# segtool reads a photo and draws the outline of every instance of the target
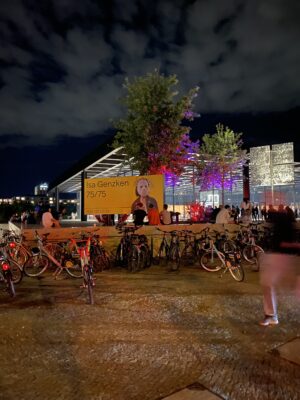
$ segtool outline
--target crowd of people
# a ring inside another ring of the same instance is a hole
[[[240,206],[234,205],[227,205],[216,207],[209,206],[204,208],[203,218],[200,222],[227,224],[228,223],[248,223],[260,221],[268,222],[272,222],[277,212],[284,210],[294,222],[299,216],[298,209],[282,205],[275,207],[271,204],[268,207],[255,204],[244,198]],[[132,206],[133,222],[137,225],[157,225],[162,224],[167,225],[179,222],[179,214],[168,210],[168,204],[164,204],[163,209],[159,211],[156,201],[151,202],[147,201],[142,202],[136,201]],[[55,209],[47,204],[40,203],[36,205],[34,210],[24,211],[20,214],[14,214],[10,219],[11,222],[20,222],[24,225],[40,224],[44,227],[59,227],[61,219],[67,218],[65,207],[58,213]],[[100,214],[95,216],[99,224],[108,226],[115,224],[114,215],[106,215]],[[119,223],[127,222],[129,214],[119,215]]]
[[[16,222],[20,223],[24,226],[29,225],[34,225],[36,224],[41,225],[46,228],[56,227],[60,227],[60,220],[66,218],[66,208],[62,208],[59,213],[54,208],[47,204],[40,202],[35,206],[34,210],[24,210],[20,215],[16,213],[10,218],[10,222]]]
[[[292,220],[296,220],[299,216],[298,209],[287,205],[281,205],[274,207],[271,203],[267,206],[259,206],[261,205],[251,203],[249,200],[244,198],[240,206],[234,205],[228,205],[216,207],[208,212],[206,210],[205,214],[207,218],[205,222],[218,223],[239,223],[239,222],[247,224],[248,223],[261,221],[264,222],[273,222],[274,216],[278,211],[282,212],[283,210],[289,215]]]

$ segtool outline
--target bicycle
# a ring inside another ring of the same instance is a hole
[[[82,271],[83,281],[82,287],[87,288],[88,294],[88,299],[90,304],[93,305],[94,303],[93,287],[95,286],[93,275],[93,265],[90,258],[90,251],[91,241],[92,235],[85,234],[81,234],[81,239],[71,239],[71,243],[75,248],[79,256]]]
[[[15,297],[16,293],[14,284],[20,282],[22,278],[22,272],[18,265],[12,260],[10,260],[5,250],[5,243],[1,243],[0,248],[0,282],[4,282],[5,286],[11,297]]]
[[[245,260],[252,264],[257,266],[252,268],[258,271],[259,269],[259,263],[260,257],[264,252],[263,248],[256,244],[255,237],[255,233],[251,230],[250,229],[249,238],[249,243],[245,245],[245,246],[242,251],[243,256]]]
[[[179,262],[180,266],[183,263],[188,265],[190,264],[194,264],[198,257],[199,253],[199,241],[196,240],[196,237],[197,233],[193,233],[192,231],[186,230],[182,230],[180,236],[184,238],[179,240],[184,243],[182,250],[180,252],[180,258]]]
[[[229,238],[229,233],[228,229],[224,229],[224,232],[221,232],[214,230],[215,234],[216,232],[216,237],[217,245],[218,249],[222,252],[229,252],[234,251],[236,250],[236,246],[234,241]]]
[[[20,265],[23,265],[28,258],[31,254],[31,252],[23,243],[23,242],[25,238],[22,234],[18,235],[15,233],[9,230],[1,230],[3,231],[2,238],[2,242],[5,242],[7,246],[7,251],[10,257],[14,260]]]
[[[171,237],[170,242],[168,261],[170,265],[170,271],[176,271],[179,269],[180,263],[180,231],[175,230],[170,232]]]
[[[159,263],[163,260],[171,265],[171,271],[175,271],[178,270],[183,260],[184,261],[193,262],[199,257],[200,247],[199,243],[200,243],[199,239],[196,239],[196,235],[199,234],[188,230],[178,231],[176,230],[168,232],[156,228],[163,233],[163,237],[159,247],[158,254]],[[180,249],[180,242],[185,242],[181,251]],[[167,240],[167,235],[170,235],[170,241]]]
[[[184,234],[184,246],[180,254],[180,263],[183,261],[193,264],[197,261],[199,263],[202,255],[210,246],[208,233],[210,228],[206,226],[202,231],[198,232],[194,232],[186,230],[181,232]]]
[[[166,261],[164,262],[167,263],[169,257],[170,245],[167,239],[167,236],[169,233],[158,228],[156,229],[163,233],[163,237],[161,243],[160,243],[157,255],[157,264],[161,264],[162,261]]]
[[[140,227],[128,227],[127,226],[119,228],[119,232],[123,233],[121,240],[117,248],[115,260],[116,260],[116,264],[125,267],[130,272],[136,272],[140,270],[150,266],[152,262],[152,258],[151,251],[149,247],[147,239],[145,235],[140,235],[133,233]]]
[[[95,272],[101,272],[105,269],[109,269],[111,267],[111,263],[110,258],[107,252],[104,247],[102,242],[99,237],[99,235],[93,234],[91,238],[91,249],[90,254],[91,260],[93,264],[93,268]]]
[[[63,270],[72,277],[77,278],[82,278],[82,272],[80,264],[70,255],[69,250],[64,244],[52,244],[48,245],[44,245],[44,240],[48,237],[49,233],[44,234],[44,239],[35,231],[36,238],[38,246],[31,249],[33,253],[26,261],[23,266],[23,270],[26,276],[31,277],[38,277],[45,273],[52,263],[56,268],[54,272],[52,273],[56,280]]]
[[[201,265],[206,271],[211,272],[216,272],[222,269],[224,270],[223,274],[229,271],[232,276],[235,280],[240,282],[244,280],[244,270],[240,262],[241,256],[239,252],[235,250],[236,251],[227,252],[223,253],[217,248],[213,240],[210,237],[210,248],[203,253],[200,260]]]
[[[121,238],[120,242],[117,247],[115,258],[115,262],[117,266],[126,267],[128,266],[128,259],[129,251],[131,244],[131,235],[136,231],[136,227],[121,226],[123,227],[117,227],[118,231],[124,235]]]

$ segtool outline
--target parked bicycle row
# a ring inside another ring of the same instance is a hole
[[[148,236],[138,233],[138,227],[130,226],[124,226],[117,228],[121,236],[120,241],[116,249],[115,256],[111,256],[104,247],[101,238],[95,233],[82,232],[78,238],[72,237],[62,242],[50,242],[47,234],[40,236],[36,230],[35,235],[35,246],[28,246],[23,235],[8,230],[2,231],[1,256],[1,271],[0,279],[5,283],[11,295],[15,295],[14,284],[19,283],[24,275],[31,277],[37,277],[50,272],[56,280],[63,272],[73,278],[83,278],[83,286],[88,288],[90,302],[93,302],[92,289],[94,285],[93,272],[100,272],[114,265],[122,267],[131,272],[137,272],[154,264],[166,265],[170,271],[179,271],[181,266],[195,264],[207,271],[212,272],[218,271],[229,272],[235,280],[240,281],[244,279],[244,272],[242,259],[252,264],[255,270],[259,270],[259,256],[270,244],[272,240],[272,233],[267,227],[257,224],[244,225],[240,224],[237,231],[231,234],[225,228],[223,233],[208,227],[196,233],[189,230],[175,230],[167,232],[157,228],[159,234]],[[156,245],[154,250],[154,240]]]
[[[82,233],[79,238],[72,237],[66,241],[57,243],[49,242],[48,237],[49,233],[41,236],[35,231],[36,246],[30,246],[26,245],[22,234],[18,235],[8,230],[2,232],[1,255],[1,271],[3,271],[3,264],[7,270],[5,274],[2,272],[0,277],[3,281],[11,296],[15,296],[15,290],[14,285],[21,282],[23,275],[30,277],[38,277],[50,272],[55,279],[59,278],[62,272],[73,278],[83,278],[82,288],[87,288],[89,302],[93,305],[93,286],[95,285],[93,275],[93,271],[101,270],[110,266],[110,260],[106,252],[98,235],[94,234]]]
[[[156,235],[151,235],[150,240],[144,235],[140,235],[136,232],[138,228],[126,226],[119,229],[123,235],[117,248],[115,261],[117,265],[125,267],[131,272],[135,272],[148,267],[152,264],[163,264],[168,265],[170,271],[178,271],[181,265],[188,264],[197,264],[209,272],[222,269],[230,272],[236,280],[244,280],[244,272],[241,263],[242,258],[253,265],[254,269],[259,270],[259,254],[263,252],[263,248],[257,244],[258,235],[256,226],[245,226],[241,225],[238,232],[236,232],[233,238],[229,238],[229,233],[226,229],[223,233],[206,228],[199,232],[195,233],[188,230],[175,230],[168,232],[158,229],[160,241],[159,245],[154,249],[154,238],[157,239]]]

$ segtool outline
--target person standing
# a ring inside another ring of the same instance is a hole
[[[261,209],[261,216],[263,221],[266,221],[267,217],[267,212],[265,204]]]
[[[256,204],[252,209],[252,219],[255,221],[257,221],[259,216],[259,212],[258,207]]]
[[[168,211],[168,205],[166,204],[164,204],[163,209],[160,213],[160,219],[162,224],[167,225],[172,224],[171,213],[172,212]]]
[[[34,211],[34,216],[37,223],[40,224],[42,219],[43,209],[43,204],[41,201],[35,206]]]
[[[267,221],[272,223],[275,219],[277,211],[276,210],[273,206],[274,205],[270,204],[268,209],[267,212],[266,219]]]
[[[34,211],[30,210],[32,211],[29,211],[29,214],[27,219],[27,223],[28,225],[32,225],[36,224],[36,220],[34,215]]]
[[[250,212],[250,217],[251,215],[252,209],[251,204],[248,198],[243,198],[243,200],[240,206],[241,210],[241,217],[243,217],[246,212],[248,216]]]
[[[26,225],[27,223],[28,215],[27,211],[23,211],[21,215],[21,223],[22,225]]]

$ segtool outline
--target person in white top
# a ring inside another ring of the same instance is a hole
[[[225,205],[225,207],[221,209],[218,213],[216,217],[216,223],[225,224],[231,223],[233,222],[231,218],[230,211],[229,212],[230,207],[229,205]]]
[[[59,227],[60,227],[59,221],[54,218],[51,212],[51,208],[49,208],[48,211],[44,212],[42,216],[42,224],[44,228]]]

